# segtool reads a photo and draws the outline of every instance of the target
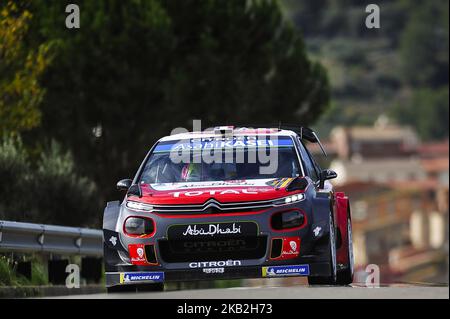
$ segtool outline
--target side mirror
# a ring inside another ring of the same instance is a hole
[[[125,190],[125,191],[129,189],[132,183],[132,180],[130,179],[121,179],[117,184],[117,189],[121,190]]]
[[[319,188],[322,189],[324,188],[324,181],[332,179],[337,178],[337,174],[335,171],[328,169],[324,170],[320,173],[320,181]]]

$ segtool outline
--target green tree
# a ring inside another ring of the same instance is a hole
[[[0,6],[0,137],[6,133],[12,133],[16,134],[22,131],[31,129],[39,124],[41,115],[39,105],[43,98],[44,90],[40,85],[38,79],[47,66],[49,62],[49,46],[46,44],[42,44],[33,49],[29,49],[25,44],[24,39],[29,31],[29,25],[32,18],[30,11],[22,9],[12,1],[8,1]]]
[[[407,101],[405,103],[399,104],[392,109],[392,114],[397,121],[404,124],[413,126],[424,140],[444,139],[449,137],[449,86],[438,89],[432,89],[428,88],[416,90],[411,98]]]
[[[217,1],[134,0],[128,1],[110,0],[106,1],[77,1],[81,11],[81,28],[69,30],[64,27],[64,7],[68,1],[34,1],[36,37],[58,43],[57,55],[45,75],[46,96],[43,105],[42,128],[33,132],[32,138],[54,137],[66,148],[71,150],[80,169],[98,183],[100,191],[108,199],[118,198],[113,186],[118,178],[130,176],[156,139],[169,133],[173,127],[190,127],[190,119],[202,119],[204,125],[223,123],[297,121],[308,124],[317,119],[327,105],[329,97],[328,83],[325,71],[320,65],[308,59],[301,36],[291,25],[284,20],[277,1],[245,1],[239,0]]]
[[[438,87],[442,85],[448,84],[449,78],[448,67],[449,69],[449,57],[448,53],[449,45],[449,2],[446,0],[436,0],[419,2],[413,1],[410,5],[411,15],[401,37],[400,50],[402,65],[402,72],[405,83],[414,86],[427,86]]]
[[[73,226],[91,225],[100,226],[100,217],[97,211],[99,205],[95,184],[87,178],[79,176],[75,170],[73,159],[70,153],[62,151],[61,147],[55,142],[51,143],[50,147],[42,152],[40,159],[36,162],[30,159],[20,137],[4,136],[0,141],[0,200],[0,219]]]

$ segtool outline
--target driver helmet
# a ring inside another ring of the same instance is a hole
[[[200,181],[201,179],[201,164],[199,163],[189,163],[184,165],[181,171],[181,180],[184,181]]]

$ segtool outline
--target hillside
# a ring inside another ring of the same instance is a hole
[[[439,0],[418,2],[413,0],[393,1],[377,1],[380,7],[381,29],[367,29],[365,25],[367,1],[349,0],[345,1],[315,0],[300,1],[296,0],[281,0],[285,14],[303,32],[309,52],[328,69],[332,90],[332,102],[328,111],[315,126],[326,131],[337,124],[352,125],[360,124],[365,125],[372,124],[380,114],[386,114],[399,123],[413,126],[423,139],[440,139],[448,137],[449,126],[448,117],[448,27],[449,1]]]

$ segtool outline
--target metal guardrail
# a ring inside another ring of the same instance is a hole
[[[13,252],[32,252],[51,253],[65,255],[103,256],[102,232],[101,230],[82,228],[48,225],[27,223],[6,221],[0,220],[0,251]]]

